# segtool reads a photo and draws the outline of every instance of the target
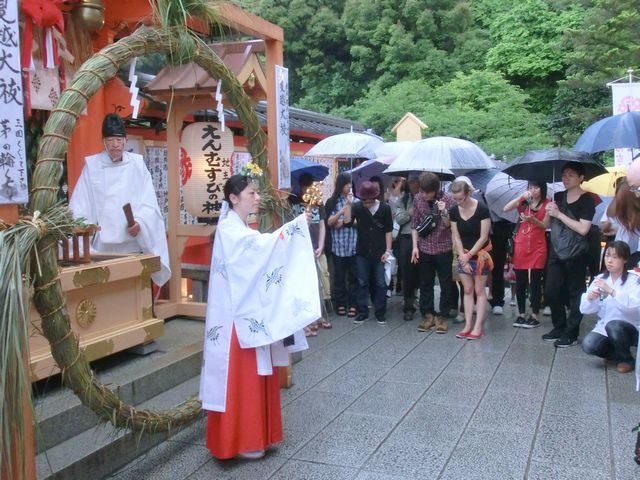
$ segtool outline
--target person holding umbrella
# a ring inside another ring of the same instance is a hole
[[[513,262],[516,275],[516,295],[519,314],[513,324],[513,327],[534,328],[540,325],[538,318],[542,294],[542,278],[545,264],[547,260],[547,244],[545,234],[546,227],[543,222],[546,215],[546,206],[549,202],[547,195],[547,183],[533,180],[528,183],[527,190],[520,196],[511,201],[504,206],[503,211],[508,212],[517,208],[519,219],[514,240]],[[530,290],[531,310],[531,315],[525,319],[527,290]]]
[[[552,341],[557,349],[576,345],[582,316],[580,309],[580,298],[585,289],[586,268],[589,262],[588,245],[586,237],[590,230],[595,210],[594,198],[590,194],[583,191],[580,186],[585,177],[585,170],[583,164],[578,162],[567,162],[561,170],[563,183],[567,191],[557,192],[554,196],[554,201],[547,204],[544,225],[551,228],[551,238],[545,289],[545,298],[551,309],[553,329],[541,337],[546,341]],[[568,295],[569,303],[569,315],[567,316],[565,306]]]

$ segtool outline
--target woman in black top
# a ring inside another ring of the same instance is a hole
[[[492,261],[489,252],[491,245],[489,238],[491,222],[488,208],[481,202],[471,197],[471,189],[465,181],[454,181],[450,189],[456,204],[450,209],[450,216],[453,244],[458,256],[458,270],[464,290],[465,326],[455,337],[473,340],[480,338],[483,334],[482,327],[487,309],[487,298],[485,289],[488,275],[492,268]],[[474,299],[474,290],[476,297],[476,321],[473,325]]]

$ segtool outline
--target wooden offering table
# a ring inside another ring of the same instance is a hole
[[[164,334],[164,322],[153,315],[150,274],[160,270],[160,258],[151,254],[101,255],[91,254],[89,263],[72,263],[61,261],[61,284],[66,296],[72,331],[79,337],[80,346],[89,362],[134,346],[149,342]],[[39,315],[32,306],[29,314],[30,322],[30,363],[32,382],[60,372],[51,354],[49,342],[41,335]]]

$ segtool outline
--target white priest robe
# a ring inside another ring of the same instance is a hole
[[[227,216],[220,220],[216,231],[211,264],[200,392],[204,410],[225,412],[226,404],[231,334],[234,327],[241,348],[256,348],[257,375],[272,375],[272,366],[288,366],[288,353],[309,348],[301,329],[321,316],[318,283],[312,245],[305,216],[301,215],[272,233],[260,233],[249,228],[234,211],[230,210]],[[285,347],[282,340],[294,334],[294,345]]]
[[[88,223],[100,225],[101,229],[95,235],[91,244],[92,250],[101,253],[151,253],[160,257],[161,270],[151,275],[152,280],[161,287],[171,277],[167,242],[164,221],[159,208],[151,177],[141,155],[125,152],[120,162],[113,162],[106,151],[102,152],[85,158],[85,165],[74,190],[69,205],[76,218],[85,218]],[[127,222],[122,207],[130,202],[134,218],[140,226],[140,233],[134,238],[127,233]]]

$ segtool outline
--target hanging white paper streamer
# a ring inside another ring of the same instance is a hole
[[[57,68],[55,54],[55,48],[53,35],[52,28],[45,28],[45,51],[43,56],[45,68],[52,69]]]
[[[225,132],[225,128],[224,107],[222,101],[222,95],[221,91],[222,81],[220,78],[217,83],[216,91],[215,95],[215,99],[217,102],[216,109],[218,116],[218,120],[220,124],[221,132]]]
[[[137,56],[132,61],[130,66],[129,75],[130,86],[129,90],[132,96],[131,99],[130,104],[133,108],[132,118],[135,119],[138,117],[139,108],[140,104],[138,97],[139,88],[137,86],[137,82],[138,78],[135,74],[135,69],[137,61]]]

